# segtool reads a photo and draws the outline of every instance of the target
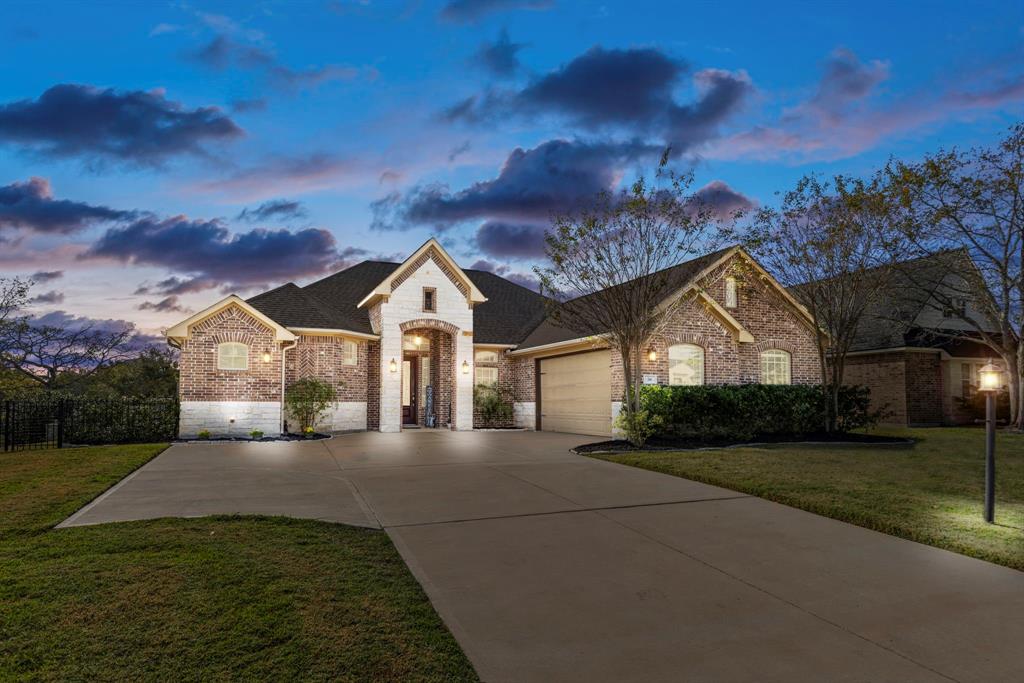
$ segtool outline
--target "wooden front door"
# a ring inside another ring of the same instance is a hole
[[[418,373],[419,358],[415,356],[410,356],[403,359],[402,368],[402,425],[418,425]]]

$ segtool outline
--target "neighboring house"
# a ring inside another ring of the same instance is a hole
[[[167,330],[168,342],[180,349],[181,433],[243,434],[254,428],[276,434],[287,418],[282,409],[283,389],[300,377],[316,377],[337,387],[337,400],[320,427],[328,431],[373,429],[393,433],[409,427],[436,426],[468,431],[481,424],[473,413],[473,384],[496,383],[513,400],[514,418],[509,426],[610,436],[623,388],[621,359],[597,335],[601,330],[574,331],[559,327],[546,318],[545,297],[489,272],[462,269],[433,238],[402,263],[364,262],[303,287],[290,283],[246,300],[232,295]],[[818,383],[820,379],[813,326],[806,311],[744,252],[735,246],[672,268],[679,292],[693,294],[659,337],[652,339],[642,364],[645,381],[665,384]]]
[[[961,308],[977,320],[979,315],[958,285],[949,257],[960,254],[946,253],[900,263],[885,296],[866,311],[847,359],[844,377],[846,384],[867,386],[870,390],[873,405],[886,410],[885,423],[909,426],[930,426],[964,424],[974,421],[959,399],[970,398],[977,388],[978,370],[998,354],[979,341],[969,325],[959,318],[953,307]]]

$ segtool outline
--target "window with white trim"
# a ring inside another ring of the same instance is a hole
[[[785,351],[777,349],[765,350],[760,354],[761,376],[761,383],[771,385],[791,385],[791,354]]]
[[[497,350],[477,350],[475,353],[475,363],[498,363],[499,359]]]
[[[668,347],[669,371],[669,385],[695,386],[704,384],[704,348],[693,344],[679,344]]]
[[[497,383],[498,379],[498,368],[496,367],[477,366],[474,370],[475,375],[474,380],[476,385],[493,385]]]
[[[218,345],[217,353],[218,357],[217,366],[219,370],[241,371],[248,369],[248,346],[239,342],[226,342]]]
[[[738,304],[737,285],[736,279],[733,277],[727,277],[725,281],[725,306],[728,308],[736,308]]]
[[[344,365],[353,366],[358,364],[358,344],[356,341],[348,340],[344,340],[342,350],[342,364]]]

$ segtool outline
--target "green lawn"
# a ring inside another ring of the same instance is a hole
[[[593,456],[608,460],[692,479],[751,494],[883,532],[1024,570],[1024,434],[999,434],[997,442],[997,490],[996,525],[983,522],[984,458],[984,433],[981,429],[938,428],[878,432],[913,437],[919,441],[911,449],[864,446],[789,446],[681,452],[659,452]]]
[[[477,680],[472,668],[384,532],[311,521],[253,517],[228,517],[124,523],[56,530],[51,527],[159,452],[163,444],[4,454],[0,459],[0,680],[350,680]]]

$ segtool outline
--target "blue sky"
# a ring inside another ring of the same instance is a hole
[[[365,258],[399,258],[435,234],[460,261],[527,282],[548,217],[653,166],[670,143],[676,168],[695,170],[695,189],[709,186],[723,210],[769,204],[806,172],[868,174],[892,155],[910,160],[941,147],[981,145],[995,141],[1024,111],[1024,4],[1009,2],[694,3],[479,0],[426,1],[328,0],[321,2],[36,3],[7,5],[0,63],[0,270],[5,275],[39,275],[35,312],[131,321],[150,334],[232,291],[248,294],[292,279],[301,284]]]

